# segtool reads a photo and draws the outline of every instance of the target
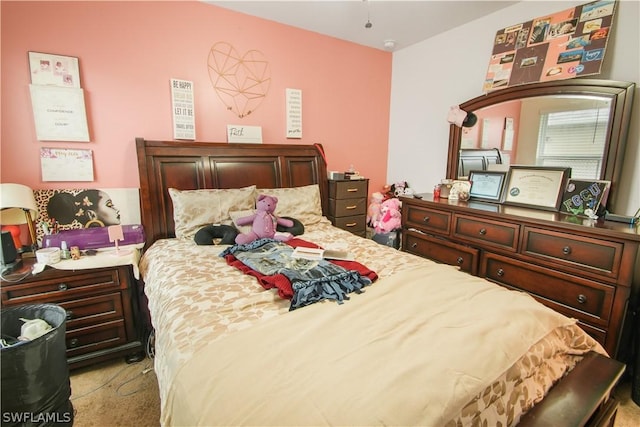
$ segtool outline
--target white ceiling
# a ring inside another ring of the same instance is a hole
[[[330,0],[248,1],[242,0],[228,1],[204,0],[204,2],[243,13],[323,34],[382,50],[394,51],[411,45],[453,28],[517,3],[517,1],[453,0],[446,1],[358,0],[338,1]],[[368,20],[371,24],[371,28],[364,28]],[[389,40],[393,41],[393,47],[384,42]]]

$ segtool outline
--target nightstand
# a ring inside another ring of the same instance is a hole
[[[368,192],[368,179],[360,180],[329,180],[329,212],[328,217],[334,226],[351,232],[362,237],[366,237],[366,216]]]
[[[47,266],[45,270],[35,275],[30,273],[36,258],[25,258],[21,269],[4,276],[1,282],[1,306],[6,307],[25,304],[56,303],[67,311],[66,333],[67,359],[70,369],[76,368],[119,356],[126,356],[128,361],[136,361],[144,357],[144,348],[141,338],[143,334],[137,300],[137,285],[131,264],[88,269],[66,270],[57,269]]]

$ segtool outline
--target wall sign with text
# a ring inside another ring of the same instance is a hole
[[[531,83],[572,78],[599,74],[612,28],[616,0],[599,0],[501,29],[496,34],[493,50],[483,88],[484,92]]]

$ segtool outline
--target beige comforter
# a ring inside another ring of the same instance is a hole
[[[187,241],[169,240],[157,242],[144,256],[141,265],[156,335],[156,365],[162,398],[162,420],[163,425],[436,425],[512,424],[589,350],[603,350],[570,320],[538,304],[528,295],[510,291],[447,267],[361,239],[323,223],[310,228],[302,238],[321,244],[349,243],[359,261],[377,271],[381,279],[342,305],[327,301],[288,313],[288,302],[278,300],[273,291],[263,291],[254,279],[239,273],[214,256],[223,248],[199,247]],[[182,268],[187,260],[192,268]]]

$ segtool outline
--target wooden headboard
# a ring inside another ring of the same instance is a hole
[[[323,214],[327,215],[328,197],[327,170],[323,150],[320,145],[273,144],[244,144],[200,142],[151,141],[136,137],[136,146],[140,184],[141,218],[146,234],[146,248],[160,238],[174,237],[173,206],[168,191],[169,187],[181,190],[238,188],[253,185],[259,188],[272,188],[295,187],[315,184],[319,185],[322,202]]]

